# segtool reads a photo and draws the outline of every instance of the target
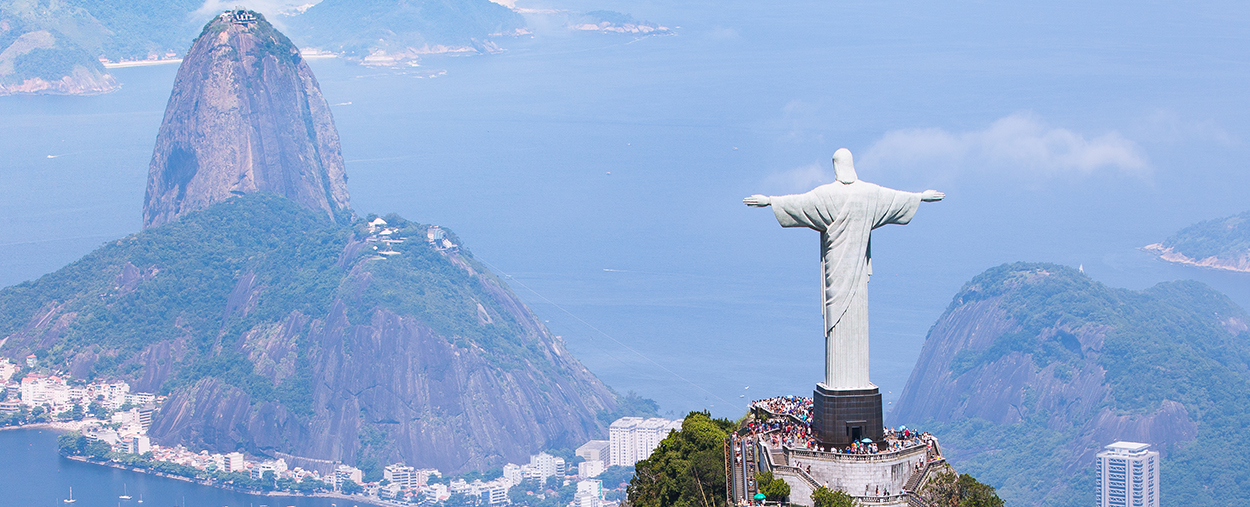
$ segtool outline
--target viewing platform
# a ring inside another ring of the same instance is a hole
[[[797,505],[811,505],[811,494],[821,486],[846,492],[864,506],[927,506],[917,494],[932,470],[945,463],[937,439],[931,435],[906,429],[885,430],[882,441],[866,440],[841,449],[823,451],[812,436],[807,422],[810,416],[811,399],[797,397],[780,397],[751,403],[752,415],[740,430],[726,441],[727,494],[738,505],[747,505],[759,490],[754,477],[761,472],[772,472],[775,478],[783,479],[791,486],[790,503]]]

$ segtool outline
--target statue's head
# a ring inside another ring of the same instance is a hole
[[[837,181],[846,184],[854,183],[857,179],[857,175],[853,165],[852,153],[847,148],[839,148],[833,156],[833,162]]]

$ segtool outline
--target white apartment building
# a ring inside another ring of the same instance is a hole
[[[70,401],[70,389],[63,378],[55,376],[33,375],[27,375],[22,379],[20,387],[22,403],[27,406],[50,405],[55,411],[64,410]]]
[[[227,453],[223,457],[223,470],[228,473],[231,472],[245,471],[245,463],[244,456],[241,452]]]
[[[530,459],[530,466],[539,477],[544,479],[553,476],[563,476],[565,472],[565,462],[563,458],[553,456],[544,452],[537,455],[532,455]]]
[[[588,461],[597,460],[606,462],[610,460],[610,442],[606,440],[591,440],[576,449],[575,455],[583,458]]]
[[[502,467],[503,474],[503,478],[514,486],[520,484],[523,480],[521,466],[509,462]]]
[[[149,452],[151,449],[151,443],[149,437],[142,435],[136,435],[125,440],[125,452],[131,454],[143,454]]]
[[[1118,441],[1112,444],[1105,446],[1105,450],[1096,455],[1098,490],[1097,499],[1099,507],[1160,507],[1160,456],[1158,452],[1148,450],[1151,444]]]
[[[644,419],[640,417],[622,417],[611,424],[609,428],[610,454],[610,465],[623,466],[631,466],[638,461],[634,436],[634,431],[637,425],[642,423]]]
[[[363,481],[363,473],[360,469],[346,465],[338,465],[335,470],[334,477],[334,485],[336,489],[341,488],[341,485],[348,480],[360,485]]]
[[[586,479],[597,477],[599,475],[606,469],[606,465],[604,461],[600,460],[587,460],[578,464],[578,474],[579,478]]]
[[[577,491],[574,497],[573,503],[574,507],[601,507],[603,497],[602,482],[597,480],[584,480],[577,483]]]
[[[636,462],[647,458],[663,439],[667,437],[670,432],[681,428],[681,420],[669,420],[661,418],[644,419],[639,417],[623,417],[612,423],[609,428],[609,448],[610,460],[609,465],[616,466],[633,466]]]
[[[403,488],[412,488],[418,486],[414,467],[406,466],[401,463],[386,466],[383,471],[383,478],[393,484],[395,484]]]

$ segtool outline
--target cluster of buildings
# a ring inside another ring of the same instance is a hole
[[[68,377],[51,374],[27,373],[20,381],[10,380],[19,368],[7,359],[0,358],[0,397],[0,412],[13,412],[23,407],[32,408],[41,406],[53,413],[62,413],[77,405],[85,409],[93,403],[111,411],[117,411],[128,406],[134,408],[128,411],[114,414],[114,418],[121,417],[117,422],[132,422],[149,426],[157,398],[153,393],[130,392],[130,386],[124,382],[71,383]],[[32,369],[38,364],[35,355],[29,355],[25,361],[28,369]]]
[[[610,466],[634,466],[637,462],[647,458],[672,431],[680,431],[682,420],[671,420],[659,418],[623,417],[613,422],[609,428],[609,440],[592,440],[576,449],[575,454],[585,460],[578,464],[577,475],[581,478],[593,478],[598,476]]]
[[[571,468],[563,458],[543,452],[532,456],[526,464],[505,464],[502,476],[489,481],[441,480],[442,474],[437,469],[419,469],[399,463],[384,467],[382,482],[365,483],[361,469],[339,464],[330,472],[290,467],[283,459],[251,461],[241,452],[225,453],[194,452],[181,446],[163,447],[152,443],[147,434],[156,404],[162,401],[150,393],[132,392],[126,382],[75,383],[63,375],[28,373],[19,381],[11,380],[21,368],[7,359],[0,358],[0,411],[43,406],[52,413],[61,413],[77,405],[85,409],[94,403],[112,412],[108,420],[84,420],[79,429],[84,436],[107,443],[115,453],[141,455],[151,452],[151,460],[172,463],[203,471],[244,472],[254,479],[286,479],[298,482],[311,479],[339,491],[348,480],[360,485],[365,495],[396,503],[429,503],[445,501],[458,494],[481,498],[486,505],[509,504],[508,490],[529,480],[545,482],[554,476],[566,486],[576,481],[577,491],[570,507],[615,507],[615,502],[606,502],[602,481],[593,479],[611,466],[630,466],[647,457],[671,431],[680,430],[681,422],[658,418],[624,417],[610,424],[609,440],[591,440],[577,449],[575,454],[584,460]],[[369,223],[371,238],[387,248],[394,242],[403,242],[380,218]],[[455,248],[438,227],[432,226],[427,239],[438,249]],[[39,360],[33,354],[25,359],[27,371],[34,370]]]
[[[553,477],[561,479],[565,485],[571,483],[573,479],[564,459],[547,453],[541,453],[531,456],[528,464],[510,463],[504,466],[502,476],[491,480],[478,479],[471,482],[461,479],[455,479],[447,482],[430,480],[443,477],[437,469],[419,469],[401,463],[384,467],[382,482],[363,484],[366,494],[382,500],[401,501],[416,503],[442,502],[457,494],[480,498],[484,505],[500,505],[509,503],[509,491],[528,480],[545,481]],[[576,494],[572,507],[613,507],[615,503],[605,502],[602,481],[578,477]],[[347,479],[360,483],[361,475],[360,470],[341,464],[336,470],[336,485]]]
[[[152,445],[152,460],[174,463],[199,470],[215,470],[227,473],[243,472],[248,474],[251,478],[259,480],[266,478],[266,472],[271,472],[274,479],[289,479],[299,483],[310,478],[337,489],[345,478],[351,478],[350,474],[345,476],[338,474],[322,474],[315,470],[305,470],[299,467],[290,468],[284,459],[254,461],[247,459],[246,455],[240,452],[224,453],[192,452],[181,446],[167,447]],[[359,482],[360,476],[356,474],[355,479]]]
[[[393,245],[404,243],[405,239],[399,234],[399,229],[393,227],[389,227],[387,222],[383,219],[379,217],[368,223],[368,235],[365,240],[375,252],[374,259],[383,259],[387,257],[401,254],[401,252],[395,250]]]

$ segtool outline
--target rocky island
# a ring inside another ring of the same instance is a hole
[[[84,95],[106,93],[116,90],[119,85],[113,77],[107,74],[102,64],[90,52],[62,33],[54,29],[46,29],[34,23],[28,22],[0,7],[0,95],[29,94],[71,94]]]
[[[1204,221],[1185,228],[1162,242],[1145,246],[1144,250],[1155,254],[1165,261],[1200,267],[1243,272],[1250,272],[1250,210],[1241,214],[1219,219]]]

